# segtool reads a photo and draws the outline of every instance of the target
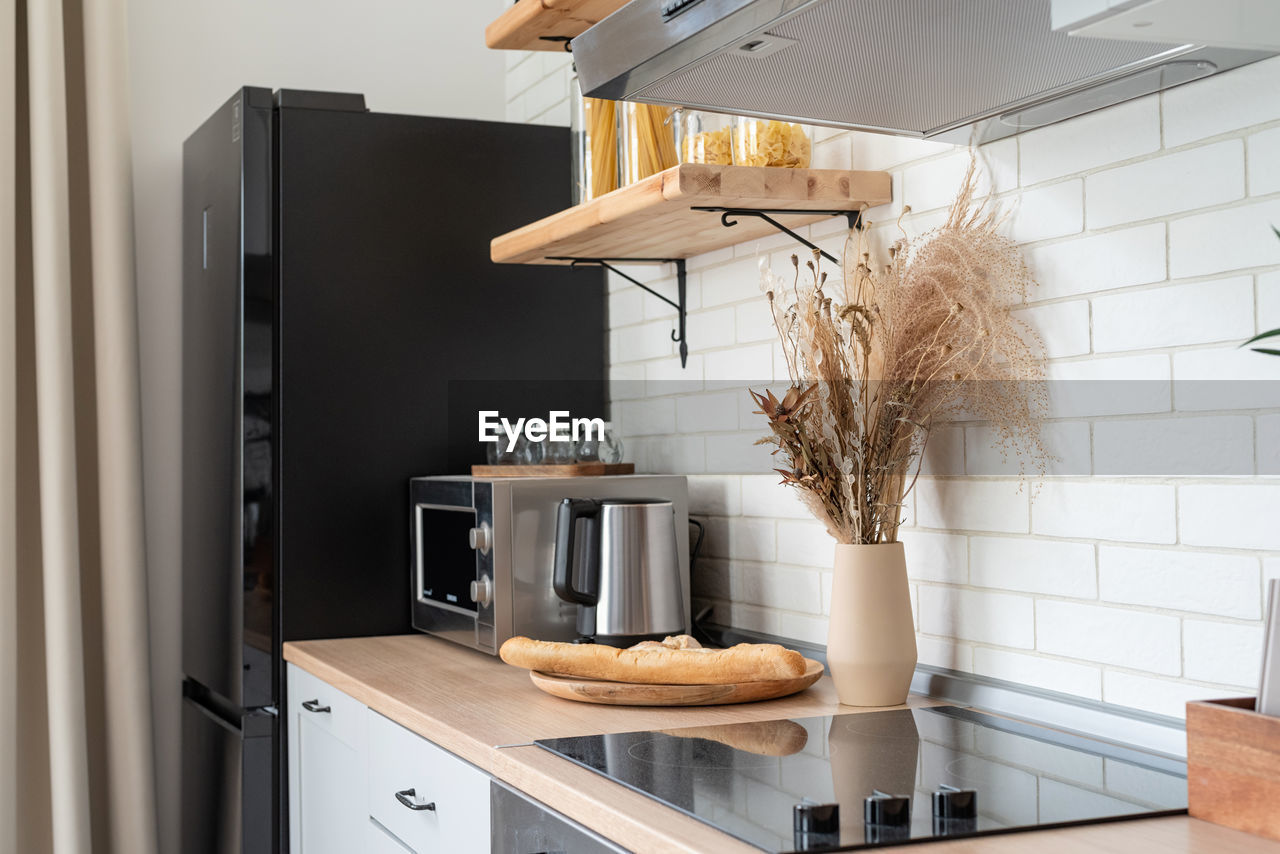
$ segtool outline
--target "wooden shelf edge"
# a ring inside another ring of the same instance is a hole
[[[891,176],[887,172],[682,164],[628,186],[494,238],[491,242],[491,259],[496,263],[568,263],[547,260],[549,256],[628,258],[633,257],[686,258],[771,234],[769,225],[745,219],[731,229],[722,226],[716,214],[690,210],[694,206],[785,210],[789,208],[854,211],[888,203],[891,199]],[[799,214],[784,217],[788,225],[800,225],[821,220],[822,216]]]
[[[490,49],[564,51],[564,40],[575,37],[625,4],[626,0],[519,0],[485,28],[485,45]]]

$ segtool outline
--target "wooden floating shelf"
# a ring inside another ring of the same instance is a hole
[[[564,51],[564,41],[575,37],[624,5],[628,0],[521,0],[486,27],[486,46],[492,49]]]
[[[692,208],[715,207],[772,210],[800,209],[854,211],[891,201],[891,175],[886,172],[682,164],[580,205],[568,209],[491,240],[491,259],[497,263],[568,264],[563,258],[648,258],[681,259],[777,233],[769,224],[743,216],[734,227],[724,227],[719,214]],[[826,218],[821,214],[778,215],[787,226],[796,227]]]

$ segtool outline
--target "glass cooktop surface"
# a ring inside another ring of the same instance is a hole
[[[945,706],[761,722],[542,740],[536,744],[769,852],[817,851],[890,844],[1183,812],[1187,803],[1185,762],[958,707]],[[830,804],[838,804],[838,826],[833,826]]]

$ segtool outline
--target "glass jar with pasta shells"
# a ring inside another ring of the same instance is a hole
[[[572,145],[572,203],[579,204],[601,196],[618,188],[618,170],[617,101],[582,97],[576,70],[571,79],[570,122]]]
[[[813,126],[776,120],[759,119],[751,117],[738,116],[733,118],[732,149],[733,165],[800,168],[809,168],[812,158]]]
[[[624,186],[648,177],[678,164],[674,115],[675,108],[671,107],[630,102],[618,102],[619,134],[620,184]]]
[[[713,165],[730,165],[732,161],[731,138],[733,117],[729,115],[685,108],[676,108],[673,117],[676,133],[677,156],[680,163],[689,163]]]

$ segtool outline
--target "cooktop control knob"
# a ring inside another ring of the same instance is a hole
[[[488,554],[491,544],[491,529],[488,523],[482,523],[480,526],[471,528],[469,532],[469,542],[471,548],[479,551],[483,554]]]
[[[487,607],[492,599],[492,583],[488,575],[482,575],[481,579],[470,582],[470,597],[472,601],[478,604],[482,607]]]
[[[942,819],[975,819],[977,815],[975,790],[963,790],[943,783],[932,795],[932,808],[934,817]]]
[[[911,800],[909,796],[894,796],[875,789],[873,795],[864,799],[864,824],[871,825],[898,827],[909,825],[911,816]]]
[[[827,804],[803,803],[794,805],[793,812],[793,830],[798,833],[810,833],[827,834],[839,832],[839,804],[835,803]]]

